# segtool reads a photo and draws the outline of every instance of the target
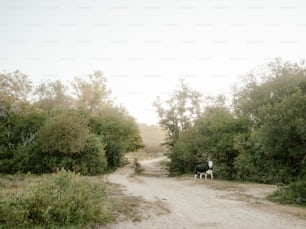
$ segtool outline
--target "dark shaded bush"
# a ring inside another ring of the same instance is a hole
[[[53,172],[60,168],[64,168],[67,170],[78,172],[83,175],[95,175],[103,173],[107,170],[107,161],[105,156],[104,145],[102,142],[101,137],[92,134],[89,135],[84,148],[79,154],[73,154],[69,155],[60,153],[55,154],[47,152],[42,152],[39,150],[39,146],[34,145],[31,150],[29,154],[29,158],[23,165],[18,167],[24,168],[20,172],[30,172],[38,174],[47,173]]]
[[[305,181],[300,181],[289,184],[291,185],[285,186],[280,186],[279,189],[270,196],[269,199],[274,201],[286,204],[295,204],[299,205],[306,206],[306,181],[304,180]]]
[[[212,107],[207,109],[204,115],[196,121],[195,125],[191,127],[181,134],[173,148],[172,152],[170,154],[171,161],[170,166],[170,172],[176,174],[193,172],[196,165],[209,160],[213,160],[215,173],[220,178],[233,179],[235,176],[234,161],[239,152],[234,146],[236,137],[248,130],[248,122],[243,119],[234,118],[226,108],[222,107]]]
[[[107,162],[104,149],[104,146],[100,137],[92,134],[87,140],[85,148],[80,158],[79,157],[80,167],[80,171],[82,175],[95,175],[103,173],[107,168]]]

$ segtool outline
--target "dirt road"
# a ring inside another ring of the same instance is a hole
[[[165,158],[163,158],[143,162],[145,176],[133,175],[133,169],[128,167],[120,169],[108,177],[108,181],[126,186],[126,194],[136,196],[140,196],[149,201],[158,201],[162,202],[163,206],[169,208],[169,213],[161,215],[155,215],[149,218],[139,222],[122,222],[108,226],[107,228],[124,228],[128,229],[137,228],[160,228],[158,229],[174,228],[178,229],[183,228],[229,228],[233,229],[238,228],[259,229],[269,228],[273,229],[282,228],[286,229],[301,228],[306,229],[306,209],[275,204],[265,200],[265,197],[276,189],[276,186],[257,184],[241,183],[213,180],[195,180],[191,177],[170,178],[163,176],[157,177],[158,171],[162,174],[165,172],[159,162]]]

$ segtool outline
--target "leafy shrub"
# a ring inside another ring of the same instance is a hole
[[[85,147],[84,152],[82,152],[80,164],[80,171],[82,175],[95,175],[103,173],[107,168],[107,162],[104,149],[104,146],[101,140],[98,136],[91,134],[88,139]]]
[[[0,146],[0,174],[3,173],[7,173],[11,172],[13,163],[13,157],[14,155],[9,150],[2,146]]]
[[[111,219],[110,211],[106,207],[106,195],[103,185],[91,184],[72,172],[68,172],[63,169],[56,174],[33,185],[25,185],[24,187],[9,193],[0,193],[1,197],[0,202],[0,224],[9,228],[18,226],[23,227],[38,226],[50,228],[65,226],[80,226],[104,223]]]
[[[83,175],[95,175],[100,174],[107,170],[107,162],[104,149],[104,145],[100,136],[90,134],[87,139],[85,145],[84,149],[78,154],[73,154],[69,155],[61,153],[55,154],[47,152],[40,152],[40,147],[35,144],[26,152],[21,153],[19,157],[23,164],[17,166],[20,167],[20,172],[27,172],[29,171],[36,174],[48,173],[56,171],[56,169],[60,168],[64,168],[75,172],[79,172]]]
[[[106,107],[105,109],[101,110],[97,116],[92,116],[89,121],[89,127],[92,133],[102,137],[105,144],[105,150],[107,161],[109,168],[115,168],[120,166],[121,160],[126,153],[136,151],[143,147],[142,141],[140,135],[139,129],[134,119],[130,116],[122,109],[114,107]]]
[[[291,185],[285,186],[280,186],[279,189],[270,196],[270,199],[277,202],[288,204],[296,204],[306,206],[306,181],[304,180],[305,181],[300,181],[289,184]]]
[[[89,133],[89,128],[88,130],[86,119],[78,113],[74,112],[64,112],[59,114],[47,121],[45,125],[41,128],[38,134],[38,140],[42,152],[55,154],[64,154],[69,155],[74,154],[78,154],[84,149]]]

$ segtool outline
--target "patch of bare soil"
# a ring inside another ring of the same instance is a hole
[[[170,212],[169,208],[166,203],[161,200],[157,199],[152,201],[146,201],[142,196],[126,195],[126,186],[117,183],[113,183],[108,180],[106,182],[107,192],[109,197],[112,201],[112,206],[113,214],[116,219],[115,223],[103,226],[103,228],[114,228],[114,224],[115,225],[119,225],[124,222],[128,221],[133,223],[142,221],[155,216],[164,215]],[[128,182],[141,184],[145,183],[140,178],[133,173],[131,168],[125,167],[116,172],[124,176],[125,176]]]
[[[164,214],[168,213],[169,211],[165,204],[158,200],[152,201],[147,201],[140,196],[130,196],[123,194],[124,187],[120,185],[116,184],[108,183],[107,186],[107,191],[110,197],[113,201],[112,206],[114,215],[117,223],[120,222],[130,220],[128,221],[137,222],[152,217],[152,216]]]
[[[156,158],[151,160],[146,160],[141,162],[141,167],[142,171],[140,174],[143,176],[149,176],[162,177],[166,177],[169,175],[167,163],[169,162],[169,159],[167,157],[163,156],[163,157]]]
[[[141,165],[144,169],[145,176],[133,174],[134,170],[128,167],[117,170],[115,173],[108,176],[108,180],[113,183],[123,185],[125,198],[129,198],[122,205],[129,205],[131,201],[142,202],[139,205],[131,206],[119,213],[123,215],[122,221],[106,226],[111,229],[122,228],[130,229],[133,228],[191,228],[245,228],[252,229],[263,228],[306,229],[306,209],[292,206],[279,205],[268,201],[265,197],[276,189],[277,186],[248,183],[244,183],[214,180],[194,180],[193,176],[188,177],[170,178],[160,174],[164,174],[162,159],[153,159],[155,160],[142,162]],[[132,217],[136,214],[136,220]],[[130,209],[134,207],[139,210]],[[157,171],[161,171],[159,175]]]

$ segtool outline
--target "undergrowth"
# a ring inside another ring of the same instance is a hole
[[[269,198],[270,200],[284,204],[292,204],[296,205],[305,206],[306,208],[306,181],[299,181],[290,184],[287,186],[279,186],[278,190],[273,193]]]
[[[62,169],[56,175],[45,175],[38,177],[30,177],[26,179],[18,179],[12,180],[5,178],[0,179],[0,225],[4,228],[73,228],[94,227],[112,220],[113,218],[107,201],[105,189],[103,182],[98,184],[90,182],[82,177],[71,172]]]

